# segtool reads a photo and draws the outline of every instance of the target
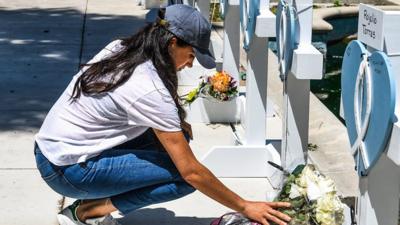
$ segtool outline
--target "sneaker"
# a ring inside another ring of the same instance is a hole
[[[61,211],[57,216],[60,225],[122,225],[110,215],[103,216],[103,217],[87,219],[85,222],[81,222],[77,217],[76,215],[76,211],[80,204],[80,200],[78,200],[66,208]]]

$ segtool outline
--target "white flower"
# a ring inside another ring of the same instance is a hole
[[[332,192],[336,192],[335,184],[334,183],[332,179],[324,177],[321,176],[321,178],[318,183],[318,185],[320,189],[323,194]]]
[[[306,189],[307,196],[309,200],[316,200],[326,193],[334,192],[336,191],[335,186],[333,180],[327,178],[322,175],[317,171],[316,171],[315,167],[311,165],[307,165],[303,170],[298,179],[296,179],[296,184],[301,187],[305,189]]]
[[[300,187],[293,183],[291,186],[289,197],[291,199],[297,198],[298,197],[304,195],[305,191],[304,189]]]
[[[307,166],[305,166],[302,172],[296,180],[296,184],[301,187],[303,188],[307,188],[308,186],[308,179],[315,176],[315,174],[314,172],[308,164]]]
[[[316,200],[322,196],[323,194],[317,182],[313,182],[315,181],[308,177],[306,177],[307,183],[307,196],[310,201]]]
[[[316,219],[320,224],[321,225],[339,225],[343,224],[344,218],[344,208],[343,204],[334,192],[330,192],[322,196],[322,197],[317,200],[316,213]]]

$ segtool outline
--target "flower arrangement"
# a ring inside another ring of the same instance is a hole
[[[300,165],[290,174],[289,174],[281,192],[275,200],[289,202],[292,204],[292,208],[280,210],[286,214],[293,218],[292,219],[289,224],[296,225],[342,225],[344,221],[344,206],[337,194],[335,184],[331,179],[324,176],[317,171],[313,165]]]
[[[212,76],[206,76],[202,77],[198,87],[188,93],[184,99],[184,104],[190,104],[199,97],[203,97],[211,100],[220,101],[229,101],[236,97],[238,92],[237,87],[237,83],[230,75],[223,71],[221,72],[217,72]]]

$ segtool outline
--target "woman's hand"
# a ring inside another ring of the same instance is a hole
[[[286,208],[290,207],[290,203],[284,202],[260,202],[246,201],[243,212],[242,212],[245,216],[262,224],[263,225],[269,225],[268,221],[271,221],[276,223],[277,224],[282,225],[286,225],[291,219],[290,217],[276,210],[276,208]]]

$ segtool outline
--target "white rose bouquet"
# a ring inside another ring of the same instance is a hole
[[[342,225],[344,221],[344,206],[337,194],[335,185],[333,181],[318,172],[313,165],[300,165],[288,176],[281,192],[275,200],[290,202],[293,208],[281,210],[284,213],[292,217],[290,224],[295,225]]]

